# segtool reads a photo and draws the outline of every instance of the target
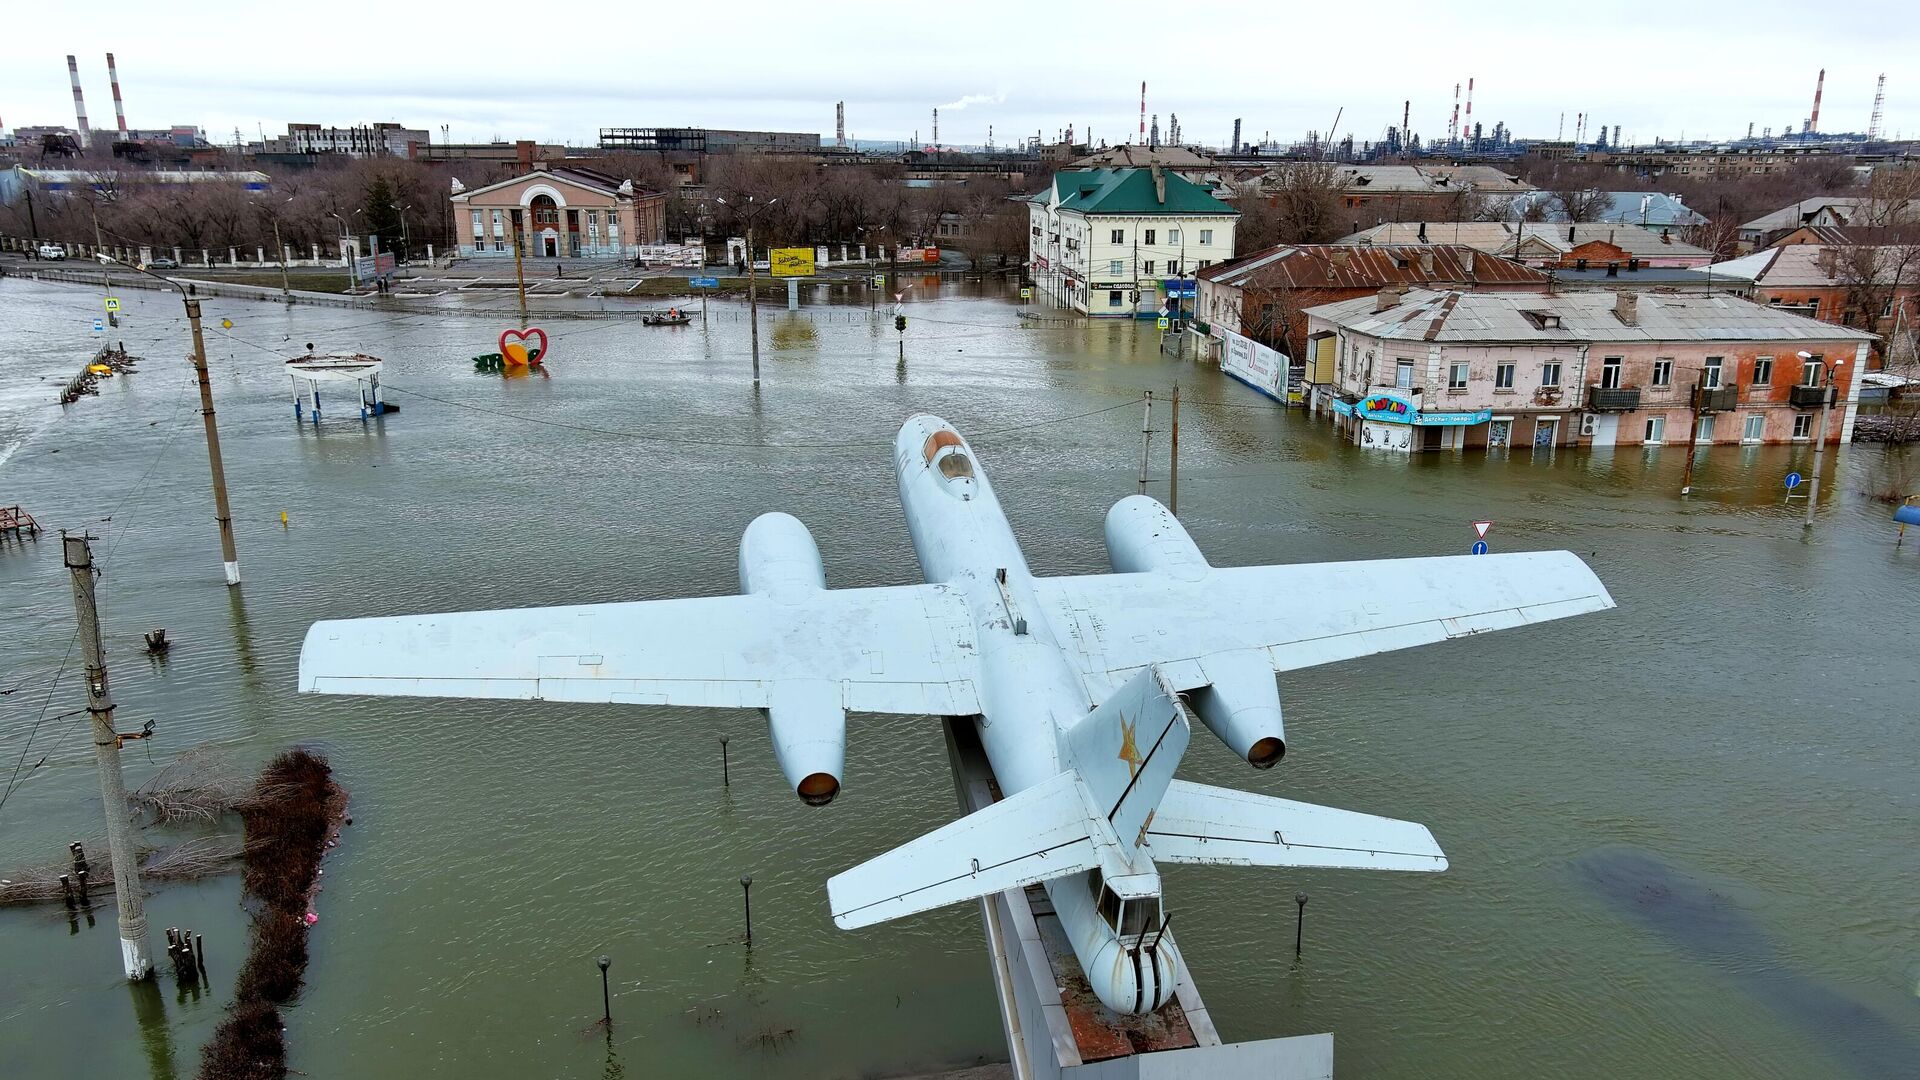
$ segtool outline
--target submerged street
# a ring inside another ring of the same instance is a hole
[[[927,278],[908,294],[904,357],[885,304],[763,305],[761,385],[751,383],[744,304],[715,301],[705,327],[644,328],[633,319],[546,314],[547,370],[512,379],[473,366],[517,320],[512,292],[389,312],[207,299],[208,344],[245,585],[225,589],[178,297],[128,289],[119,332],[92,334],[96,290],[0,280],[0,506],[23,505],[50,533],[0,548],[0,771],[19,776],[0,809],[0,872],[55,860],[102,828],[80,686],[66,655],[73,618],[57,530],[93,530],[106,644],[123,731],[154,720],[155,736],[124,751],[130,789],[191,747],[210,742],[249,770],[296,743],[328,754],[355,818],[326,862],[306,988],[287,1016],[292,1067],[310,1076],[464,1075],[884,1076],[1005,1058],[975,908],[955,908],[847,934],[828,920],[826,878],[958,815],[937,720],[857,714],[849,721],[845,789],[829,808],[805,807],[787,790],[753,711],[296,696],[298,647],[315,619],[736,592],[740,530],[766,510],[796,514],[818,539],[830,587],[917,582],[889,453],[901,421],[918,410],[943,415],[973,442],[1036,575],[1104,572],[1103,514],[1139,486],[1142,393],[1154,392],[1148,494],[1168,500],[1168,395],[1180,384],[1178,515],[1213,565],[1466,554],[1483,519],[1493,551],[1570,548],[1589,562],[1620,605],[1615,611],[1283,676],[1289,753],[1259,773],[1197,729],[1183,777],[1426,823],[1452,863],[1441,876],[1169,868],[1165,896],[1195,981],[1227,1040],[1333,1030],[1343,1073],[1373,1077],[1611,1072],[1710,1078],[1875,1075],[1920,1047],[1920,928],[1912,918],[1920,666],[1909,630],[1920,594],[1920,539],[1896,548],[1890,508],[1869,494],[1916,476],[1915,449],[1858,444],[1826,456],[1819,523],[1807,534],[1781,478],[1812,467],[1810,446],[1703,448],[1688,499],[1678,497],[1685,449],[1401,455],[1364,452],[1204,365],[1161,352],[1152,323],[1021,320],[1013,286]],[[22,1077],[66,1071],[77,1044],[100,1076],[187,1076],[222,1011],[245,944],[237,874],[153,888],[148,921],[206,935],[210,992],[130,991],[117,972],[111,902],[72,924],[57,906],[0,910],[0,1056]],[[314,348],[380,355],[392,416],[363,422],[339,400],[319,425],[297,422],[281,362]],[[55,394],[106,339],[146,360],[63,410]],[[595,956],[612,957],[612,1037],[600,1036]],[[742,947],[740,875],[753,875],[753,948]],[[161,626],[177,644],[164,661],[143,656],[140,634]],[[1309,895],[1300,960],[1290,954],[1297,891]]]

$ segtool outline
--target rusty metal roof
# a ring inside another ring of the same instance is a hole
[[[1392,285],[1544,285],[1549,278],[1543,271],[1478,251],[1470,245],[1439,244],[1392,246],[1326,245],[1281,245],[1199,270],[1195,276],[1230,288],[1371,289]]]

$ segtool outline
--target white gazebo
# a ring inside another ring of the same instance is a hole
[[[378,358],[363,354],[309,355],[289,359],[284,366],[293,381],[296,419],[304,418],[303,397],[310,398],[311,418],[317,425],[323,413],[318,389],[321,383],[353,383],[361,417],[378,416],[398,408],[389,406],[382,400],[379,377],[384,362]]]

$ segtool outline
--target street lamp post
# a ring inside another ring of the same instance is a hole
[[[1811,528],[1814,522],[1819,495],[1822,459],[1827,436],[1830,408],[1834,394],[1834,372],[1846,362],[1843,358],[1827,366],[1822,385],[1821,409],[1818,433],[1814,450],[1814,457],[1810,480],[1811,484],[1803,527]],[[1797,354],[1805,364],[1815,359],[1810,353],[1802,351]]]
[[[759,345],[757,310],[757,281],[755,257],[753,224],[759,214],[779,201],[778,197],[757,204],[755,196],[748,195],[746,200],[749,210],[745,215],[746,225],[746,258],[748,271],[753,381],[757,386],[760,380]],[[729,205],[724,198],[716,196],[716,201],[724,205]]]
[[[342,229],[340,246],[343,258],[346,262],[349,273],[350,286],[357,288],[360,284],[357,275],[355,252],[348,252],[348,244],[351,238],[350,231],[348,227],[347,219],[338,213],[329,211],[327,215],[333,217],[341,223]]]
[[[175,281],[100,253],[99,260],[108,265],[118,264],[165,283],[181,294],[189,322],[193,346],[192,361],[196,374],[220,538],[225,579],[229,586],[240,585],[240,572],[234,536],[201,323],[201,304]]]
[[[283,241],[279,227],[277,212],[271,220],[283,285],[283,302],[289,305],[292,303],[286,255],[287,251]],[[290,197],[282,201],[283,205],[294,200]]]

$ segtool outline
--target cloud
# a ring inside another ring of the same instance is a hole
[[[990,95],[984,94],[976,94],[964,95],[956,101],[939,105],[939,109],[954,111],[961,111],[972,105],[997,105],[1005,102],[1007,96],[1006,91],[1002,90]]]

